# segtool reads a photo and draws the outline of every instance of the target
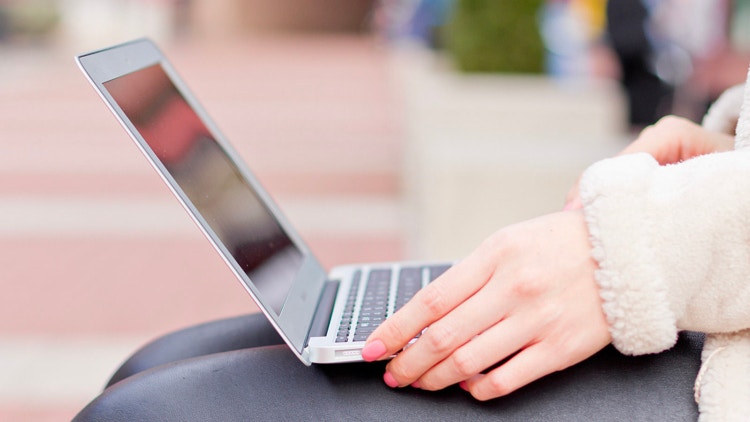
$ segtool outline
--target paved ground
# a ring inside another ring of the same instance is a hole
[[[0,293],[0,420],[67,420],[95,394],[126,354],[156,335],[194,323],[255,310],[251,302],[82,77],[66,49],[15,48],[0,47]],[[401,180],[403,132],[396,100],[389,79],[384,51],[371,39],[326,37],[301,39],[259,39],[223,44],[174,43],[163,46],[189,84],[326,265],[345,261],[401,259],[405,254]]]

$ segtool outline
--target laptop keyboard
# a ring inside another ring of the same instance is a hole
[[[347,298],[343,315],[338,328],[336,342],[364,341],[386,318],[406,304],[422,286],[425,279],[428,283],[434,280],[447,270],[451,265],[434,265],[432,266],[404,267],[399,270],[397,277],[393,277],[393,269],[372,269],[367,275],[367,282],[363,284],[361,269],[355,272]],[[393,304],[393,311],[389,312],[390,295],[392,282],[398,283]],[[357,306],[357,300],[360,288],[364,284],[365,289],[361,305]]]

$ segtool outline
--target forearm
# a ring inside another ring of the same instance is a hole
[[[599,266],[596,275],[615,346],[625,354],[639,354],[656,352],[669,348],[674,342],[677,330],[687,329],[711,332],[728,332],[750,327],[750,244],[750,152],[737,151],[703,156],[676,165],[661,166],[649,155],[639,154],[602,161],[587,170],[581,181],[581,197],[593,248],[593,255]]]

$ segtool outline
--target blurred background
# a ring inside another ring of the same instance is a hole
[[[750,53],[750,0],[532,0],[520,2],[481,0],[0,0],[0,420],[44,421],[69,419],[97,394],[119,363],[140,345],[160,334],[203,321],[255,311],[252,302],[106,109],[74,64],[73,55],[145,35],[157,41],[217,122],[326,266],[355,261],[460,258],[499,227],[560,209],[568,189],[588,164],[618,152],[640,129],[671,113],[698,120],[722,90],[745,79]]]

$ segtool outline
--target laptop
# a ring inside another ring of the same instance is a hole
[[[368,335],[386,318],[394,313],[420,289],[448,269],[452,263],[387,263],[338,266],[327,272],[215,125],[156,45],[147,38],[76,56],[77,63],[95,89],[110,109],[283,339],[304,364],[362,361],[361,350]]]

